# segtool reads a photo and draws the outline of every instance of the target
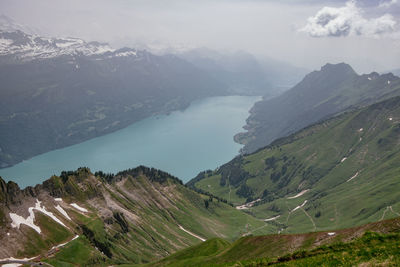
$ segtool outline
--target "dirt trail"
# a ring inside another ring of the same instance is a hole
[[[180,225],[178,225],[180,229],[189,234],[204,242],[205,241],[207,240],[187,230]]]
[[[393,206],[390,206],[390,210],[395,214],[398,216],[400,216],[400,214],[394,211],[392,207]]]
[[[380,219],[381,222],[384,218],[387,211],[389,211],[389,206],[387,206],[383,213],[381,218]]]
[[[310,220],[312,222],[314,229],[313,231],[316,231],[317,229],[316,225],[312,218],[307,212],[306,210],[301,207],[301,209]]]

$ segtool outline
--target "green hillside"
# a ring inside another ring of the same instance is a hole
[[[285,138],[280,139],[252,154],[238,157],[216,170],[201,173],[195,178],[188,185],[224,198],[236,205],[253,202],[241,207],[246,212],[266,221],[278,233],[310,232],[348,227],[400,216],[400,184],[399,180],[400,166],[400,98],[396,97],[353,112],[346,113],[332,119],[313,125]],[[260,234],[256,229],[253,234]]]
[[[368,74],[359,75],[347,64],[342,63],[338,64],[327,64],[321,68],[321,70],[312,72],[305,76],[304,79],[291,89],[276,97],[265,99],[255,104],[248,119],[245,128],[247,132],[238,134],[235,138],[238,142],[245,144],[244,151],[248,153],[253,152],[277,139],[285,136],[326,118],[343,111],[358,107],[369,105],[392,97],[400,95],[400,79],[390,73],[381,75],[375,72]]]
[[[86,168],[81,168],[76,171],[64,172],[59,176],[53,176],[41,185],[20,190],[15,183],[0,181],[0,240],[4,245],[0,250],[0,259],[10,257],[22,258],[26,257],[47,258],[48,262],[56,266],[70,266],[77,263],[82,266],[93,265],[104,265],[128,263],[146,263],[169,255],[174,252],[202,242],[202,240],[218,237],[232,241],[248,233],[253,229],[264,227],[265,223],[232,207],[219,198],[199,194],[184,186],[180,180],[164,172],[144,167],[139,167],[112,175],[99,172],[94,175]],[[13,225],[16,220],[12,218],[12,214],[16,214],[26,220],[29,209],[33,209],[35,217],[32,223],[42,231],[38,233],[34,228],[22,223],[17,229]],[[52,212],[54,218],[42,211]],[[61,207],[70,219],[60,211]],[[260,234],[268,232],[266,227]],[[56,219],[60,220],[64,225],[57,223]],[[55,247],[67,243],[59,248]]]
[[[400,240],[399,227],[400,221],[398,218],[365,225],[360,227],[344,229],[334,232],[321,232],[302,234],[255,236],[244,237],[230,244],[222,239],[214,239],[178,252],[157,262],[149,264],[148,266],[172,266],[177,267],[204,266],[279,266],[352,266],[362,264],[366,266],[375,266],[381,264],[385,266],[397,266],[400,262]]]

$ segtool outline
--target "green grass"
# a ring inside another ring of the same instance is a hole
[[[45,261],[54,266],[85,266],[94,265],[98,266],[101,265],[105,265],[104,258],[97,250],[93,248],[88,240],[84,237],[80,237],[68,243],[64,248],[63,246],[62,250],[58,253],[54,255],[56,256],[50,258]]]
[[[241,185],[245,184],[253,190],[252,199],[263,199],[248,211],[260,220],[280,215],[276,221],[268,223],[275,232],[294,233],[343,228],[396,217],[400,215],[400,184],[398,178],[400,171],[400,149],[399,145],[400,121],[400,98],[394,98],[353,112],[347,113],[304,129],[292,135],[274,142],[269,146],[254,153],[237,158],[221,167],[210,176],[196,182],[194,186],[224,198],[229,198],[228,192],[231,191],[230,198],[233,202],[242,203],[247,199],[238,197],[236,193]],[[221,187],[221,169],[237,171],[237,167],[248,173],[235,188],[227,183]],[[287,199],[306,189],[310,189],[307,193],[297,199]],[[306,205],[292,213],[290,211],[306,200]],[[357,173],[354,179],[347,181]]]
[[[72,237],[72,235],[67,229],[55,222],[47,216],[39,212],[35,212],[35,218],[36,222],[40,227],[43,233],[39,234],[34,230],[28,227],[24,227],[25,237],[26,235],[26,241],[24,244],[24,249],[18,252],[17,255],[20,257],[29,257],[36,256],[42,253],[47,252],[48,248],[56,245],[63,242]]]
[[[388,266],[397,266],[400,262],[400,246],[399,219],[366,225],[360,228],[344,229],[336,232],[334,237],[330,237],[327,233],[315,233],[291,235],[275,235],[251,237],[244,237],[232,243],[219,239],[214,239],[181,251],[157,262],[149,264],[149,266],[241,266],[265,266],[269,265],[278,266],[355,266],[361,264],[370,264],[366,266],[374,266],[381,264]],[[367,229],[372,229],[380,232],[372,232]]]

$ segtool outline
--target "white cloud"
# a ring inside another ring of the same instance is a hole
[[[379,7],[383,8],[387,8],[399,2],[397,1],[399,0],[391,0],[387,1],[385,0],[381,0],[379,4]]]
[[[325,7],[319,10],[316,15],[308,18],[306,26],[300,29],[299,31],[308,33],[311,37],[326,37],[331,36],[336,37],[345,36],[360,35],[368,37],[377,37],[381,35],[394,32],[397,23],[393,16],[389,14],[386,14],[380,17],[368,19],[363,17],[363,10],[356,6],[356,1],[349,1],[342,7]]]

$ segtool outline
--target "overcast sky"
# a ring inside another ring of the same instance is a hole
[[[154,48],[163,48],[169,46],[176,48],[205,47],[226,51],[243,50],[259,56],[267,56],[311,69],[318,69],[327,62],[348,62],[360,73],[400,68],[400,0],[317,1],[313,0],[285,0],[281,1],[257,0],[0,0],[0,12],[23,24],[37,28],[46,35],[71,36],[92,40],[107,42],[116,47],[147,45]]]

